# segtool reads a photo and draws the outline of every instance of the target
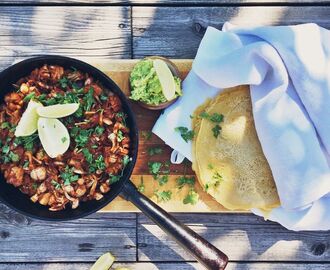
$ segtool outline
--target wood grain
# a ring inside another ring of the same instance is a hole
[[[131,58],[131,38],[130,7],[37,7],[31,6],[23,7],[9,7],[5,6],[0,8],[0,22],[1,26],[0,33],[0,70],[14,62],[22,58],[44,54],[58,54],[78,58],[83,60],[98,59],[121,58]]]
[[[326,232],[290,232],[281,226],[273,222],[265,221],[261,218],[250,214],[223,214],[219,215],[211,214],[176,214],[175,216],[205,238],[210,241],[228,255],[231,261],[267,261],[271,262],[280,261],[315,261],[330,262],[330,251],[329,247],[330,239],[330,231]],[[142,261],[146,260],[157,261],[187,261],[194,259],[166,235],[155,225],[147,219],[144,215],[140,214],[138,218],[138,258]]]
[[[87,262],[94,261],[101,255],[110,250],[122,261],[136,261],[136,214],[116,214],[116,216],[111,216],[99,213],[78,220],[63,222],[44,222],[27,218],[10,210],[4,206],[0,204],[0,263],[19,262],[53,262],[70,261]]]
[[[280,263],[235,263],[230,262],[225,270],[329,270],[329,264],[314,263],[308,264]],[[120,267],[126,267],[132,270],[198,270],[202,270],[206,269],[199,264],[193,262],[171,263],[151,263],[141,262],[139,263],[114,263],[113,268]],[[85,270],[89,269],[92,265],[92,263],[68,263],[64,264],[56,263],[50,263],[46,264],[42,263],[36,264],[0,264],[0,270],[20,270],[24,269],[35,270]]]
[[[150,55],[161,54],[166,57],[179,58],[194,58],[199,44],[208,25],[221,29],[224,22],[229,21],[235,24],[244,26],[251,25],[285,25],[312,22],[328,28],[330,27],[330,6],[313,6],[309,7],[289,6],[272,6],[266,7],[262,6],[252,7],[245,7],[132,7],[133,31],[133,58],[138,58]]]

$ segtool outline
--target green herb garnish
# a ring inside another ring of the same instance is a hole
[[[27,94],[23,99],[24,102],[28,102],[29,101],[35,97],[35,92],[30,92],[32,93]]]
[[[51,180],[51,184],[56,188],[54,189],[60,189],[61,187],[60,183],[56,182],[55,180]]]
[[[121,130],[118,130],[117,137],[117,141],[120,142],[124,139],[124,136]]]
[[[145,189],[144,181],[143,176],[141,176],[140,181],[140,183],[138,187],[137,188],[139,192],[144,193]]]
[[[179,189],[182,189],[185,185],[194,186],[195,184],[195,178],[192,176],[193,177],[181,176],[176,179],[177,184],[177,188]]]
[[[216,138],[218,138],[219,135],[221,130],[221,128],[218,124],[216,125],[212,128],[213,136]]]
[[[199,198],[199,195],[195,190],[191,189],[188,193],[186,197],[183,199],[183,203],[186,204],[190,204],[194,205],[198,202]]]
[[[62,137],[61,140],[62,143],[64,143],[68,140],[67,139],[66,137]]]
[[[60,175],[64,182],[64,185],[69,185],[74,182],[78,181],[79,177],[78,175],[74,174],[74,170],[73,166],[71,169],[69,166],[66,166],[65,171],[60,173]]]
[[[187,142],[193,139],[194,135],[194,131],[192,130],[190,130],[186,127],[185,127],[179,126],[181,127],[177,127],[176,126],[175,131],[179,132],[184,141]]]
[[[166,202],[170,200],[172,195],[172,192],[170,190],[166,191],[160,191],[156,190],[154,193],[156,196],[158,201],[162,202]]]
[[[216,139],[220,135],[221,127],[219,124],[224,121],[223,120],[224,116],[223,115],[218,113],[214,113],[210,115],[210,114],[204,111],[205,112],[200,113],[199,116],[201,118],[207,119],[214,123],[216,123],[216,124],[212,129],[213,135]]]
[[[90,111],[92,107],[95,102],[94,95],[94,90],[91,86],[89,90],[87,93],[83,98],[84,104],[84,110],[86,111]]]
[[[163,153],[163,149],[160,147],[151,147],[153,148],[149,148],[148,151],[149,156],[153,156],[158,154],[162,154]]]
[[[98,135],[102,135],[105,129],[104,127],[98,126],[95,128],[95,133]]]
[[[141,135],[146,141],[149,141],[150,140],[152,136],[152,132],[150,131],[143,131],[142,130]]]
[[[1,129],[8,129],[6,128],[10,129],[11,128],[11,124],[8,122],[4,122],[2,123],[1,124]]]

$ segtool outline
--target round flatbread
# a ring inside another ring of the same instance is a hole
[[[248,86],[241,86],[224,91],[212,100],[208,100],[201,106],[196,109],[193,119],[193,125],[195,132],[195,136],[193,142],[193,167],[200,183],[206,191],[225,207],[232,210],[249,210],[252,208],[258,208],[266,211],[280,205],[276,188],[270,168],[264,155],[259,141],[256,132],[253,119],[249,90]],[[213,133],[212,129],[216,124],[208,119],[198,117],[201,112],[205,112],[209,115],[216,113],[224,115],[224,120],[220,124],[221,128],[220,135],[216,138]]]

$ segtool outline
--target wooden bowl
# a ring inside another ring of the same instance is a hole
[[[176,101],[179,97],[179,96],[174,99],[157,105],[155,105],[147,104],[147,103],[140,101],[135,101],[142,107],[151,110],[160,110],[164,109],[168,107]],[[143,59],[158,59],[163,60],[167,64],[173,75],[181,79],[181,75],[177,67],[173,62],[168,59],[164,57],[156,56],[150,56]],[[180,82],[180,86],[181,88],[181,84]]]

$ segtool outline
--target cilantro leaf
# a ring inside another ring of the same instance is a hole
[[[158,154],[162,154],[163,153],[163,149],[160,147],[151,147],[153,148],[149,148],[148,151],[149,156],[153,156]]]
[[[194,186],[195,184],[195,179],[196,178],[192,177],[181,176],[176,179],[178,189],[182,189],[185,185]]]
[[[183,203],[186,204],[190,204],[194,205],[198,202],[199,198],[199,195],[195,190],[191,189],[183,200]]]
[[[167,191],[160,191],[156,190],[154,193],[156,196],[158,201],[163,202],[167,202],[171,199],[172,193],[173,192],[169,190]]]
[[[212,128],[213,135],[215,138],[219,138],[218,137],[220,134],[221,128],[218,124],[216,125]]]
[[[138,187],[137,188],[139,192],[143,193],[145,190],[145,188],[143,176],[141,176],[140,181],[140,183]]]
[[[189,130],[187,129],[189,128],[185,127],[179,126],[181,127],[177,127],[176,126],[175,131],[179,132],[182,138],[185,142],[187,142],[193,139],[194,135],[194,131],[193,130]]]

